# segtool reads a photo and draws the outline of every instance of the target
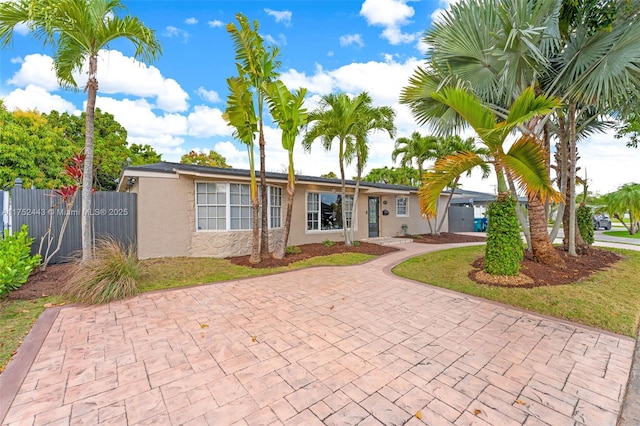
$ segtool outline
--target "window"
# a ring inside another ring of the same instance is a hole
[[[269,192],[270,224],[270,228],[278,228],[282,227],[282,188],[278,187],[269,187]]]
[[[197,230],[248,230],[252,229],[253,210],[251,206],[251,198],[250,185],[237,183],[225,183],[196,182],[196,218]],[[269,228],[281,228],[282,216],[282,187],[269,187]]]
[[[233,183],[229,185],[230,189],[230,229],[234,230],[243,229],[252,229],[252,220],[253,214],[251,206],[251,201],[250,186],[245,184],[237,184]]]
[[[196,190],[197,218],[197,229],[209,229],[211,230],[226,229],[226,184],[222,183],[197,183]]]
[[[311,192],[307,194],[307,230],[339,230],[343,229],[342,218],[342,208],[341,195],[333,193],[315,193]],[[353,203],[353,195],[347,195],[345,201],[347,226],[351,226],[351,219]]]
[[[396,216],[409,216],[408,209],[408,197],[396,197]]]

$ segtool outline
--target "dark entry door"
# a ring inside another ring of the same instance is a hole
[[[379,197],[368,197],[368,237],[379,237]]]

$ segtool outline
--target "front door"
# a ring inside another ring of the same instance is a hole
[[[379,237],[379,197],[368,197],[368,237]]]

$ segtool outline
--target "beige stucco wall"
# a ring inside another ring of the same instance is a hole
[[[167,175],[164,177],[140,177],[131,191],[138,193],[138,254],[141,259],[149,258],[187,256],[196,257],[226,257],[250,254],[252,241],[252,230],[230,231],[198,231],[196,227],[195,182],[213,181],[211,179],[181,175]],[[368,196],[380,197],[379,235],[384,238],[402,235],[402,225],[407,224],[409,234],[429,233],[428,223],[421,217],[416,194],[392,194],[362,190],[359,195],[357,220],[354,235],[356,240],[368,239]],[[300,245],[328,240],[343,241],[343,230],[321,231],[307,231],[306,226],[306,193],[311,192],[339,192],[341,188],[326,185],[306,184],[297,184],[294,202],[291,229],[288,245]],[[404,217],[396,216],[396,196],[409,196],[409,215]],[[270,230],[270,247],[272,251],[281,237],[282,229]],[[286,191],[283,184],[283,206],[282,219],[284,224],[287,201]],[[389,216],[381,214],[384,209],[389,210]],[[446,220],[442,231],[448,230]],[[442,210],[444,205],[444,197],[440,204]],[[353,189],[348,189],[347,193],[353,194]],[[280,186],[279,182],[271,185]]]
[[[138,212],[137,211],[138,255],[141,259],[149,258],[187,256],[191,239],[188,231],[189,227],[189,220],[186,212],[190,203],[186,189],[190,186],[186,179],[177,179],[175,175],[166,175],[172,178],[157,178],[149,177],[139,178],[131,192],[137,192]]]

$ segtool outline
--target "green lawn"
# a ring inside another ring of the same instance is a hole
[[[154,259],[141,261],[140,280],[139,288],[141,292],[217,282],[269,274],[314,266],[322,266],[351,265],[361,263],[375,256],[358,253],[343,253],[327,256],[317,257],[293,263],[286,267],[266,269],[251,268],[238,266],[224,259],[200,258],[176,258]],[[18,348],[36,320],[45,308],[45,304],[62,304],[70,302],[62,296],[42,298],[28,301],[0,301],[0,373],[4,369],[10,358]]]
[[[622,237],[634,239],[640,239],[640,233],[637,233],[633,235],[630,235],[628,231],[624,230],[625,231],[603,231],[603,234],[618,237]]]
[[[474,246],[435,252],[409,259],[393,269],[397,275],[418,281],[518,307],[626,335],[636,338],[640,315],[640,275],[640,252],[620,250],[611,250],[624,255],[624,259],[610,270],[598,272],[587,280],[567,285],[539,287],[532,289],[507,288],[478,284],[468,278],[467,274],[471,268],[470,264],[476,258],[484,254],[484,246]]]

